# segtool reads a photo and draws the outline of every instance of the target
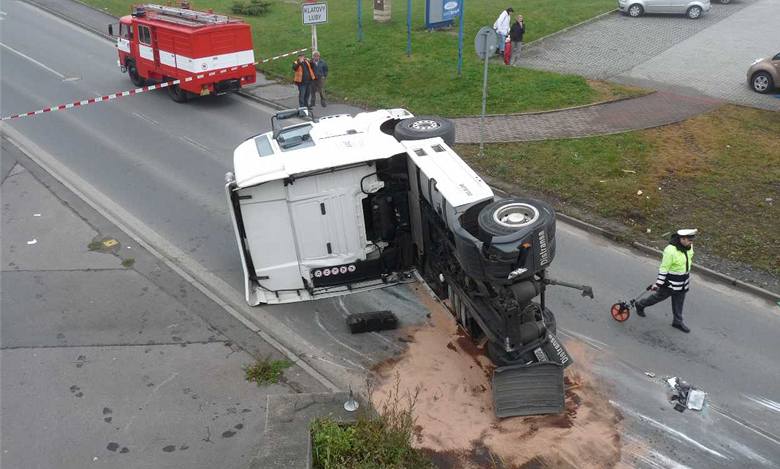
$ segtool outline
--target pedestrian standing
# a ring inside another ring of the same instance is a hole
[[[298,100],[299,108],[308,107],[309,99],[311,88],[311,83],[316,81],[316,75],[310,62],[303,53],[299,53],[292,67],[294,74],[294,82],[298,88],[299,95]]]
[[[646,317],[645,308],[653,305],[671,297],[673,320],[672,326],[686,333],[691,331],[683,322],[683,307],[686,294],[689,289],[690,273],[694,251],[693,246],[693,241],[697,233],[697,229],[681,229],[672,235],[669,245],[664,249],[662,260],[656,282],[651,288],[654,292],[649,296],[636,301],[637,314],[641,317]]]
[[[323,93],[328,72],[328,65],[321,57],[319,51],[314,51],[312,55],[312,59],[311,63],[316,77],[316,81],[312,82],[311,93],[311,100],[310,107],[314,107],[316,103],[316,97],[319,92],[319,95],[322,108],[327,106]]]
[[[524,20],[522,15],[518,15],[510,30],[511,48],[512,55],[511,56],[510,65],[516,65],[519,61],[523,38],[525,31],[525,27]]]
[[[493,28],[498,35],[498,53],[503,55],[505,46],[505,42],[510,30],[511,13],[513,13],[513,7],[509,7],[502,12],[494,23]]]

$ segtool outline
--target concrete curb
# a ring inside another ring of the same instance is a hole
[[[694,264],[691,269],[692,271],[705,276],[711,279],[737,288],[759,297],[773,302],[780,303],[780,294],[775,293],[752,284],[748,283],[706,267]],[[596,234],[616,242],[625,243],[628,241],[630,246],[643,253],[660,258],[662,251],[658,249],[640,243],[636,241],[629,241],[624,237],[610,231],[604,229],[597,226],[562,213],[556,212],[557,218],[567,223],[590,233]],[[490,185],[491,188],[498,194],[505,197],[514,195],[500,188]]]

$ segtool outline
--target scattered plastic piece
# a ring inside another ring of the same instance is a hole
[[[682,413],[686,408],[699,411],[702,410],[706,396],[705,392],[695,388],[687,382],[683,381],[676,377],[672,377],[665,380],[672,392],[670,398],[670,402],[674,403],[674,409]]]
[[[656,374],[651,372],[645,372],[644,374],[649,377],[651,378],[655,378],[656,376]]]
[[[35,217],[40,217],[41,215],[40,213],[36,213],[32,215]]]
[[[34,238],[34,239],[27,241],[27,245],[33,245],[37,243],[37,239]]]
[[[690,409],[700,411],[703,407],[706,394],[702,391],[697,389],[692,389],[688,395],[687,404],[687,408]]]

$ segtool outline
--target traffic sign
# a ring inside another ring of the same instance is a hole
[[[303,25],[312,25],[327,23],[327,3],[305,3],[302,5]]]
[[[480,59],[484,60],[494,54],[498,47],[498,37],[496,32],[491,27],[485,26],[480,29],[475,38],[475,50]]]

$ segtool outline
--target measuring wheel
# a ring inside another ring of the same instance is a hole
[[[629,305],[624,302],[619,303],[612,304],[611,310],[611,314],[614,320],[620,322],[624,322],[629,318],[630,314],[630,310]]]

